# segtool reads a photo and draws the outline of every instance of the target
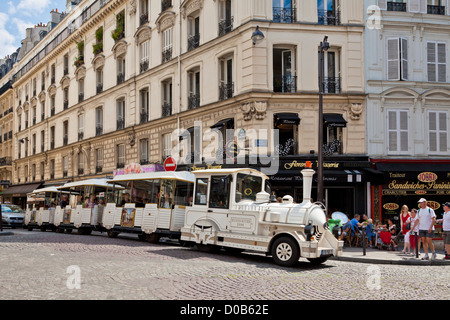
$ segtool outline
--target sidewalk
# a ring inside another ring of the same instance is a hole
[[[450,260],[443,260],[444,256],[443,251],[437,251],[437,256],[435,260],[420,260],[425,255],[422,249],[418,259],[417,259],[415,255],[402,255],[401,250],[397,251],[391,251],[367,248],[365,257],[363,254],[363,247],[344,247],[342,256],[330,258],[335,260],[355,262],[377,264],[386,264],[409,265],[435,265],[437,266],[450,265]],[[431,259],[431,254],[428,255]]]

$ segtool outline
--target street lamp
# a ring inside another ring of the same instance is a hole
[[[260,31],[259,26],[257,26],[255,31],[253,33],[251,37],[252,41],[253,41],[253,45],[256,45],[256,43],[264,39],[265,38],[264,34]]]
[[[330,48],[330,44],[328,42],[328,36],[326,35],[323,40],[320,44],[319,63],[319,126],[318,156],[318,171],[317,194],[317,201],[323,203],[323,108],[324,74],[324,52]]]

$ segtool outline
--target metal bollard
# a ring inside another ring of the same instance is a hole
[[[363,256],[366,256],[366,241],[365,243],[366,235],[366,228],[368,227],[364,227],[363,229],[362,227],[362,235],[363,251]]]

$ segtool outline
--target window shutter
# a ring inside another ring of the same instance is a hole
[[[405,152],[409,151],[408,150],[408,112],[406,111],[400,111],[400,151]]]
[[[440,112],[439,115],[439,128],[440,132],[439,139],[439,146],[440,152],[447,153],[448,149],[448,143],[447,139],[448,135],[447,114],[446,112]]]
[[[400,80],[399,56],[399,42],[398,38],[394,38],[396,39],[388,39],[387,42],[387,72],[388,80]]]
[[[437,46],[437,61],[438,65],[437,66],[438,76],[437,81],[440,82],[446,82],[446,47],[445,43],[438,43]]]
[[[407,39],[402,38],[401,40],[400,38],[401,52],[401,63],[402,69],[401,67],[402,72],[401,77],[402,80],[408,80],[408,43]]]
[[[446,11],[447,15],[450,15],[450,0],[447,0],[446,3]]]
[[[436,131],[437,129],[436,112],[431,112],[430,110],[429,115],[429,120],[428,118],[429,124],[429,151],[432,152],[437,152],[437,135]]]
[[[436,44],[433,42],[428,42],[427,45],[427,65],[428,81],[432,81],[432,82],[436,81]]]
[[[420,4],[420,13],[427,13],[427,0],[419,0]]]
[[[396,132],[397,126],[397,113],[394,111],[389,111],[388,114],[388,126],[389,130],[388,131],[389,134],[388,139],[388,145],[389,151],[397,151],[397,130]]]
[[[378,0],[378,6],[380,9],[381,10],[387,10],[387,0]]]

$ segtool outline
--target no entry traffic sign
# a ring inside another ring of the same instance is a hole
[[[176,171],[177,165],[177,164],[174,158],[173,157],[169,157],[164,161],[164,165],[165,171]]]

